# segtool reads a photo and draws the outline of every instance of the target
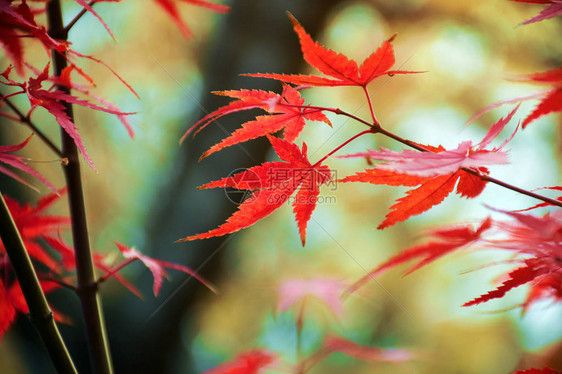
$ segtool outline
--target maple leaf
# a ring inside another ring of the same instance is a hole
[[[108,271],[106,277],[115,273],[133,261],[138,260],[142,262],[151,272],[154,278],[153,291],[155,296],[158,296],[162,285],[163,279],[165,276],[167,279],[167,274],[164,268],[168,268],[181,271],[195,278],[211,290],[211,291],[216,292],[216,290],[211,284],[190,268],[186,266],[162,260],[158,260],[145,255],[139,252],[135,248],[128,247],[123,244],[116,242],[116,245],[122,254],[128,261],[125,263],[118,265],[113,269]]]
[[[14,322],[17,316],[18,312],[24,314],[28,314],[29,310],[21,289],[17,281],[13,281],[11,285],[5,285],[3,281],[4,277],[0,276],[0,343],[4,334]],[[47,294],[61,287],[54,282],[40,281],[41,288],[45,294]],[[64,315],[51,308],[55,320],[59,322],[70,324],[71,320]]]
[[[329,352],[340,352],[350,357],[351,357],[366,361],[385,362],[402,362],[411,360],[416,357],[412,352],[406,350],[390,349],[384,349],[376,347],[367,346],[358,344],[350,340],[337,336],[329,336],[325,338],[324,345],[325,349]]]
[[[478,177],[461,170],[449,175],[441,175],[433,177],[423,177],[374,168],[366,170],[344,178],[337,181],[342,183],[353,182],[360,182],[378,185],[403,186],[411,187],[419,185],[418,188],[407,191],[405,196],[398,199],[396,204],[390,207],[391,211],[377,228],[383,229],[406,220],[414,215],[420,214],[439,204],[456,188],[456,193],[466,198],[474,198],[482,192],[487,182]],[[487,169],[483,167],[478,170],[484,174],[488,173]]]
[[[278,290],[279,298],[277,307],[277,311],[281,313],[286,311],[299,301],[304,299],[308,296],[312,296],[320,300],[329,307],[335,315],[340,316],[343,314],[343,301],[340,297],[344,290],[345,286],[343,282],[339,280],[326,278],[317,278],[313,279],[289,279],[284,281],[280,286]]]
[[[28,204],[21,205],[16,201],[5,195],[6,203],[27,250],[30,256],[34,259],[40,262],[55,272],[60,272],[60,265],[42,246],[40,242],[48,237],[53,241],[57,241],[57,239],[52,238],[51,235],[59,232],[62,227],[70,223],[69,217],[50,215],[44,215],[43,212],[59,199],[64,190],[59,190],[57,193],[53,193],[41,198],[34,208]],[[6,256],[4,247],[0,240],[0,258]]]
[[[0,146],[0,162],[19,169],[35,177],[40,180],[54,192],[57,192],[53,185],[49,182],[40,174],[24,162],[25,157],[11,154],[9,154],[20,150],[27,145],[33,134],[22,142],[18,144],[10,146]],[[34,189],[34,187],[9,169],[0,164],[0,173],[3,173],[24,184]]]
[[[201,374],[259,374],[268,367],[272,366],[277,358],[277,354],[273,352],[263,349],[257,349],[245,352],[240,354],[235,358],[216,367],[206,371]]]
[[[377,169],[425,177],[430,177],[438,175],[446,175],[454,173],[463,168],[470,168],[477,169],[483,165],[508,164],[507,153],[501,150],[513,137],[515,132],[499,147],[490,150],[484,149],[508,124],[519,107],[519,104],[504,118],[502,118],[492,125],[484,137],[477,145],[473,146],[471,141],[462,141],[455,150],[446,150],[442,147],[433,147],[426,152],[422,152],[415,150],[404,150],[400,152],[396,152],[383,148],[379,151],[371,150],[364,152],[338,157],[343,158],[364,157],[370,159],[387,161],[387,163],[377,165]]]
[[[475,113],[466,123],[467,125],[474,121],[485,113],[502,105],[536,99],[541,100],[535,108],[522,122],[522,129],[526,128],[530,123],[543,116],[554,112],[558,112],[562,111],[562,68],[558,68],[543,72],[535,73],[520,77],[520,81],[526,81],[535,82],[541,84],[551,84],[555,88],[539,92],[530,95],[499,101],[488,106]]]
[[[207,238],[229,234],[250,226],[269,215],[284,204],[299,189],[292,205],[303,246],[306,240],[306,226],[316,205],[319,192],[318,186],[330,180],[331,172],[327,166],[317,165],[311,165],[307,157],[307,148],[304,142],[301,150],[295,144],[277,138],[270,135],[266,135],[272,145],[275,152],[284,162],[267,162],[231,176],[199,187],[201,189],[219,187],[233,187],[238,189],[251,191],[252,195],[240,205],[238,210],[221,226],[208,232],[183,238],[178,242]]]
[[[544,367],[546,368],[540,369],[533,368],[524,370],[519,370],[513,374],[560,374],[560,372],[556,370],[552,369],[548,367]],[[516,1],[518,0],[514,0],[512,1]]]
[[[486,218],[475,230],[471,225],[456,225],[452,227],[431,230],[429,234],[436,239],[427,243],[411,247],[404,250],[369,272],[359,280],[346,290],[346,294],[350,294],[383,272],[397,266],[415,259],[420,259],[417,263],[406,271],[404,276],[426,265],[451,252],[474,243],[480,239],[483,233],[491,228],[492,222],[490,218]]]
[[[313,39],[289,12],[289,17],[298,36],[305,61],[322,73],[336,79],[305,75],[295,75],[260,73],[256,74],[243,74],[246,76],[268,78],[279,80],[283,82],[306,86],[357,86],[366,87],[373,79],[384,75],[407,74],[420,73],[410,71],[390,70],[395,62],[394,52],[391,44],[395,35],[388,39],[359,66],[355,61],[324,47]]]
[[[78,149],[88,163],[96,170],[97,170],[91,159],[86,151],[76,125],[71,120],[66,112],[66,108],[62,102],[84,106],[96,110],[123,117],[132,114],[119,111],[115,106],[103,107],[96,105],[72,95],[64,93],[53,86],[47,90],[42,88],[42,83],[49,80],[49,64],[47,64],[43,71],[36,77],[31,77],[27,82],[21,83],[11,80],[9,77],[11,69],[9,68],[0,75],[7,81],[0,81],[0,83],[11,86],[19,87],[23,90],[3,97],[12,96],[25,93],[27,96],[31,105],[29,115],[36,107],[41,106],[54,116],[56,120],[64,131],[72,138]],[[74,68],[70,67],[65,72],[64,79],[57,79],[60,81],[70,82],[69,73]],[[132,130],[126,123],[125,125],[130,134]]]
[[[517,128],[512,134],[501,146],[489,150],[485,148],[505,127],[510,121],[517,110],[518,106],[505,116],[492,125],[482,140],[473,147],[471,140],[463,142],[454,150],[445,150],[442,146],[436,147],[423,146],[428,152],[422,152],[411,150],[404,150],[400,152],[394,152],[383,148],[379,151],[370,150],[366,152],[343,156],[337,158],[362,157],[387,161],[385,164],[380,164],[375,168],[366,170],[340,180],[340,182],[360,182],[378,185],[405,186],[411,187],[419,185],[418,188],[407,191],[406,196],[398,199],[378,228],[383,229],[405,220],[414,215],[422,213],[439,204],[456,188],[456,192],[464,198],[474,198],[482,192],[487,182],[463,169],[468,168],[482,175],[487,175],[489,170],[482,165],[507,163],[507,153],[500,150],[514,137]]]
[[[507,280],[502,283],[498,288],[472,300],[463,304],[464,307],[475,305],[497,298],[501,298],[509,291],[514,288],[532,281],[538,277],[544,274],[549,270],[545,267],[540,262],[533,259],[531,259],[524,261],[526,266],[518,268],[509,272]]]
[[[180,143],[192,132],[196,134],[209,124],[225,115],[244,110],[257,109],[264,110],[273,115],[265,116],[257,116],[255,120],[244,123],[241,128],[236,130],[233,134],[212,147],[201,156],[200,160],[221,149],[284,129],[283,139],[290,142],[295,140],[305,126],[305,120],[321,121],[331,125],[330,121],[320,110],[303,108],[304,100],[296,89],[285,85],[281,95],[271,92],[259,90],[246,90],[213,92],[218,95],[231,97],[238,100],[226,105],[207,115],[191,127],[181,138]]]
[[[182,19],[179,13],[179,11],[176,5],[176,0],[154,0],[172,19],[174,21],[184,37],[188,39],[192,37],[192,33],[191,32]],[[180,1],[199,6],[203,7],[218,13],[225,13],[229,11],[230,7],[225,5],[217,4],[208,1],[202,0],[180,0]]]
[[[518,255],[527,256],[520,260],[523,266],[510,271],[502,285],[491,291],[463,305],[470,306],[503,296],[508,291],[515,287],[525,284],[530,283],[530,289],[526,299],[521,305],[524,313],[533,302],[546,298],[553,298],[558,301],[562,301],[562,215],[559,211],[539,217],[527,214],[496,210],[512,217],[515,221],[499,221],[494,224],[504,235],[502,239],[488,240],[487,247],[513,251]]]
[[[558,0],[511,0],[511,1],[527,3],[534,4],[541,4],[545,5],[549,4],[549,6],[541,11],[538,15],[532,18],[521,23],[520,25],[524,25],[532,23],[541,21],[547,19],[552,18],[558,15],[562,15],[562,1]]]

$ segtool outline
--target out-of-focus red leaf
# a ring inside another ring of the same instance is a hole
[[[12,153],[20,150],[27,145],[32,136],[31,134],[29,137],[19,144],[11,146],[0,146],[0,162],[21,170],[37,178],[50,188],[54,192],[56,192],[56,188],[40,174],[24,162],[25,157],[11,154]],[[3,173],[28,186],[34,189],[34,187],[9,169],[1,165],[0,166],[0,173]]]
[[[410,351],[398,349],[384,349],[376,347],[367,346],[358,344],[350,340],[337,336],[328,336],[324,342],[324,347],[330,352],[340,352],[348,356],[365,361],[386,362],[395,363],[409,361],[417,356]]]
[[[116,242],[116,245],[124,257],[129,260],[140,260],[151,272],[154,278],[153,291],[155,296],[158,296],[163,282],[163,278],[168,276],[164,268],[169,268],[183,272],[195,278],[211,290],[211,291],[216,292],[215,288],[211,284],[190,268],[186,266],[152,258],[141,253],[135,249]],[[116,268],[120,270],[123,267],[117,264]],[[110,270],[109,273],[113,273],[115,271]]]
[[[42,263],[54,272],[60,272],[60,263],[51,256],[42,246],[41,241],[52,234],[58,234],[59,230],[70,223],[69,218],[60,216],[48,215],[42,213],[60,197],[64,190],[61,190],[56,193],[48,195],[39,200],[35,208],[27,204],[22,205],[9,197],[5,196],[6,203],[23,240],[25,246],[32,258]],[[5,250],[3,245],[0,240],[0,257],[5,256]]]
[[[545,4],[543,5],[549,4],[549,6],[541,11],[538,15],[528,20],[521,23],[521,25],[524,25],[545,20],[546,19],[552,18],[558,15],[562,15],[562,1],[558,0],[511,0],[511,1],[528,3],[533,4]]]
[[[154,0],[172,19],[176,24],[179,29],[184,36],[184,37],[188,39],[192,37],[192,33],[182,19],[179,13],[176,3],[178,0]],[[179,0],[180,1],[199,6],[203,7],[215,12],[220,13],[225,13],[229,11],[230,7],[225,5],[217,4],[208,1],[200,0]]]
[[[490,218],[486,218],[475,230],[471,225],[456,226],[432,230],[429,234],[436,239],[425,244],[414,246],[404,250],[369,272],[350,287],[345,293],[349,294],[353,292],[381,273],[392,268],[415,259],[420,259],[417,263],[406,271],[405,275],[410,273],[420,268],[453,251],[473,243],[480,239],[483,233],[491,228],[492,222]]]
[[[263,372],[268,366],[272,366],[273,365],[278,355],[273,352],[263,349],[255,349],[257,350],[248,351],[240,354],[235,358],[216,367],[206,371],[201,374],[258,374]]]
[[[280,286],[278,290],[279,298],[277,308],[278,312],[282,313],[289,309],[296,303],[302,300],[308,296],[312,296],[320,300],[329,307],[335,315],[340,316],[343,314],[343,302],[341,296],[345,288],[344,282],[336,279],[322,278],[315,278],[313,279],[289,279],[284,281]]]
[[[549,368],[550,367],[546,367],[542,369],[539,369],[534,368],[523,370],[519,370],[513,374],[559,374],[562,372]],[[519,0],[511,0],[514,1],[521,1]]]
[[[6,70],[2,75],[6,81],[0,83],[21,88],[21,93],[26,93],[31,105],[31,112],[38,106],[45,108],[53,115],[59,124],[73,140],[80,152],[88,163],[95,169],[93,162],[87,153],[78,130],[78,129],[67,114],[65,106],[62,102],[88,107],[92,109],[116,115],[121,118],[134,113],[124,113],[114,106],[102,107],[63,92],[54,88],[54,86],[47,90],[42,88],[43,82],[50,80],[49,73],[49,63],[37,77],[31,77],[27,82],[21,83],[14,81],[9,78],[10,70]],[[69,73],[73,69],[69,67],[65,72],[65,76],[56,83],[68,82],[71,88],[75,88],[70,82]],[[128,131],[131,131],[130,126],[124,123]]]

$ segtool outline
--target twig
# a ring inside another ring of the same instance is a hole
[[[22,122],[32,129],[33,132],[56,154],[61,158],[64,158],[64,156],[60,149],[31,121],[30,118],[23,114],[8,98],[2,99],[19,118],[21,122]],[[0,96],[4,96],[1,94],[0,92]]]
[[[77,292],[80,299],[88,337],[88,342],[92,359],[92,364],[96,373],[113,373],[111,358],[107,340],[104,318],[102,314],[101,301],[98,294],[92,252],[90,246],[79,160],[79,154],[76,146],[71,136],[61,129],[62,149],[63,156],[68,159],[68,164],[63,167],[68,190],[69,205],[77,273]],[[54,38],[66,35],[63,24],[60,0],[51,0],[47,5],[47,16],[49,27],[49,35]],[[61,72],[68,65],[65,56],[52,50],[54,72],[56,76],[60,76]],[[65,112],[74,123],[73,109],[71,104],[64,102]],[[60,86],[57,88],[70,95],[70,88]]]
[[[12,217],[1,193],[0,194],[0,235],[11,264],[15,272],[24,297],[29,309],[29,317],[40,335],[47,350],[56,369],[60,373],[77,373],[73,363],[60,334],[54,320],[53,314],[47,302],[34,269],[33,265]]]

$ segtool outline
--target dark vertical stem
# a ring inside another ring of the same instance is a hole
[[[113,369],[106,334],[105,324],[102,313],[101,302],[99,297],[89,239],[79,160],[79,154],[73,139],[61,128],[62,153],[68,160],[68,164],[63,167],[67,185],[77,272],[77,292],[80,299],[88,337],[88,342],[92,359],[92,364],[96,373],[112,373]],[[67,40],[67,34],[64,29],[60,0],[51,0],[47,6],[47,15],[49,27],[49,35],[55,39]],[[54,74],[58,76],[67,65],[66,57],[52,50],[54,69]],[[67,114],[74,123],[72,107],[69,103],[63,103]],[[70,89],[63,87],[58,87],[62,92],[70,93]]]
[[[3,197],[0,192],[0,235],[11,264],[15,272],[23,294],[29,309],[29,315],[32,322],[40,335],[47,350],[56,369],[60,373],[76,373],[75,367],[59,332],[53,317],[53,313],[49,307],[32,264],[31,260],[28,254]]]

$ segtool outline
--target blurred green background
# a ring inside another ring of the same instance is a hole
[[[137,136],[133,142],[113,116],[76,108],[76,120],[87,148],[100,173],[84,167],[92,245],[98,252],[115,253],[114,241],[120,241],[154,257],[180,262],[197,269],[220,289],[218,296],[173,270],[158,300],[152,295],[150,273],[138,263],[125,271],[145,295],[140,301],[113,280],[104,286],[102,293],[117,372],[200,373],[248,349],[263,347],[279,353],[288,365],[296,361],[297,338],[294,311],[276,314],[277,288],[285,279],[327,277],[352,282],[403,248],[421,242],[424,229],[459,222],[477,222],[491,213],[483,204],[502,209],[526,208],[536,202],[499,187],[489,185],[479,198],[469,201],[452,196],[439,206],[384,231],[375,230],[395,199],[403,195],[406,189],[348,183],[320,192],[335,199],[318,205],[308,226],[307,246],[303,249],[289,205],[249,228],[225,238],[174,244],[175,240],[216,227],[237,208],[222,191],[199,191],[197,186],[274,156],[263,139],[222,151],[197,164],[198,155],[250,117],[227,116],[181,146],[176,143],[185,130],[205,114],[228,102],[209,93],[214,90],[257,88],[281,91],[279,83],[237,76],[251,72],[314,73],[304,65],[297,40],[285,11],[291,11],[313,37],[324,45],[360,62],[395,32],[396,68],[422,71],[426,74],[378,78],[369,87],[377,117],[385,128],[420,143],[453,147],[463,140],[479,141],[489,126],[513,108],[508,105],[487,114],[467,128],[464,124],[471,115],[493,102],[536,92],[545,88],[508,79],[516,76],[555,68],[562,64],[562,22],[557,18],[525,26],[516,26],[543,8],[504,0],[459,2],[441,0],[359,1],[240,0],[226,3],[234,9],[227,15],[217,15],[200,8],[180,4],[181,13],[196,37],[186,41],[166,15],[151,1],[95,5],[118,38],[116,44],[92,16],[85,16],[69,34],[75,50],[103,59],[139,92],[139,101],[103,67],[84,60],[81,65],[98,83],[93,92],[116,103],[122,110],[138,112],[132,119]],[[421,358],[402,364],[365,363],[337,353],[315,367],[310,373],[508,373],[520,368],[550,364],[561,370],[562,307],[548,303],[533,306],[524,317],[519,309],[502,312],[524,300],[525,286],[510,292],[505,298],[478,307],[460,308],[461,304],[493,288],[497,276],[511,266],[495,266],[461,275],[463,271],[508,258],[507,252],[462,252],[440,260],[404,278],[400,269],[391,270],[346,300],[344,316],[336,318],[319,303],[309,304],[301,340],[302,355],[316,351],[326,334],[338,334],[360,343],[378,347],[411,349]],[[560,116],[550,114],[516,135],[509,146],[511,165],[491,168],[494,177],[527,189],[560,184]],[[7,333],[0,347],[0,365],[4,373],[49,372],[49,364],[33,332],[23,317],[16,328]],[[330,116],[334,128],[311,122],[296,143],[307,142],[312,163],[364,128],[344,117]],[[312,88],[303,92],[309,104],[341,108],[367,119],[370,115],[361,88]],[[89,371],[77,300],[64,290],[52,298],[54,306],[73,317],[77,326],[61,327],[82,372]],[[382,137],[362,137],[344,148],[342,155],[382,146],[398,150],[402,147]],[[341,178],[367,167],[362,159],[329,159],[328,164]],[[32,164],[59,188],[64,181],[56,162]],[[22,140],[30,133],[25,127],[2,125],[3,144]],[[35,160],[53,160],[35,137],[26,151]],[[34,114],[47,134],[57,138],[57,126],[44,112]],[[6,189],[33,201],[40,197],[6,180]],[[46,54],[39,48],[28,55],[41,69],[46,63]],[[80,8],[69,0],[63,9],[69,21]],[[525,102],[515,117],[520,121],[537,103]],[[52,211],[66,212],[63,201]],[[515,128],[512,122],[502,140]]]

